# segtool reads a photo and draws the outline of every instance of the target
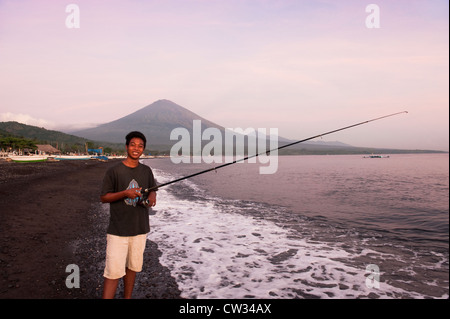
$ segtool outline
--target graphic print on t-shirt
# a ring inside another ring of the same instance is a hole
[[[127,198],[124,200],[126,204],[132,206],[136,207],[136,203],[139,201],[140,197],[137,197],[133,199],[129,198]],[[139,185],[135,179],[132,179],[132,180],[129,184],[127,188],[127,189],[138,188],[139,188]]]

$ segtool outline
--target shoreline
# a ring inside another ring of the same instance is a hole
[[[107,209],[98,201],[102,180],[107,169],[120,161],[112,160],[105,162],[90,160],[33,163],[14,163],[0,160],[0,266],[2,270],[0,277],[0,299],[100,299],[102,294],[106,241],[106,231],[109,215]],[[181,297],[176,281],[172,278],[168,269],[159,263],[160,252],[156,244],[148,239],[144,259],[144,267],[142,272],[137,274],[133,299],[176,299]],[[80,288],[67,288],[66,279],[73,272],[65,268],[73,264],[78,265],[80,273]],[[115,298],[122,298],[123,286],[121,281]]]

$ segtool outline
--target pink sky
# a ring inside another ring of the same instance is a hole
[[[360,1],[274,1],[224,1],[137,1],[6,1],[0,1],[0,121],[15,120],[54,129],[85,126],[115,120],[160,99],[169,99],[214,122],[227,127],[278,128],[280,135],[291,139],[300,139],[368,119],[405,110],[411,113],[330,136],[324,140],[337,140],[357,146],[449,150],[449,84],[448,1]],[[368,13],[364,10],[370,2],[380,7],[380,28],[368,29],[365,23]],[[80,28],[69,29],[66,25],[68,3],[76,4],[80,11]]]

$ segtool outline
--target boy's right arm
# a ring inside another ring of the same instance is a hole
[[[141,194],[141,189],[143,188],[133,188],[129,189],[126,189],[126,190],[114,193],[108,193],[100,197],[100,199],[102,203],[109,203],[113,202],[118,201],[124,198],[128,198],[133,199],[140,196]]]

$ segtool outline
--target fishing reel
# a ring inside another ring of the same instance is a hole
[[[148,208],[150,203],[148,199],[149,193],[150,192],[141,191],[141,196],[140,196],[138,201],[137,204],[142,206],[146,208]]]
[[[147,208],[151,207],[151,203],[149,199],[148,198],[150,193],[152,192],[156,192],[158,188],[156,187],[152,187],[154,188],[148,188],[144,190],[144,189],[140,191],[141,195],[138,200],[137,204]]]

